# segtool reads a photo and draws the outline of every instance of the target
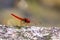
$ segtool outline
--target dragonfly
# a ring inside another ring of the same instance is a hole
[[[30,23],[30,20],[27,18],[23,18],[16,15],[12,13],[11,15],[17,19],[25,22],[26,23]]]

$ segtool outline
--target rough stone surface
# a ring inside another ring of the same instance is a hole
[[[60,40],[60,28],[58,27],[48,27],[50,28],[44,27],[37,27],[33,26],[29,27],[23,27],[19,29],[12,27],[5,27],[4,25],[0,25],[0,40]]]

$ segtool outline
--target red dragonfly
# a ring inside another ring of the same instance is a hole
[[[30,20],[27,18],[23,18],[19,17],[12,13],[11,15],[16,18],[20,20],[25,22],[26,23],[30,23]]]

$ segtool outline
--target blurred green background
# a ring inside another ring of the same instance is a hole
[[[18,20],[16,20],[15,18],[11,17],[11,15],[10,15],[12,13],[16,14],[17,15],[21,17],[26,17],[29,18],[31,20],[31,24],[30,25],[37,25],[37,26],[60,26],[60,1],[59,0],[16,0],[14,1],[14,0],[13,1],[11,0],[11,2],[10,1],[4,0],[7,1],[7,2],[2,1],[4,5],[7,5],[7,7],[6,6],[5,7],[2,7],[2,8],[0,7],[1,9],[0,9],[0,18],[1,18],[0,24],[5,24],[8,25],[8,24],[12,24],[12,23],[6,21],[9,21],[10,19],[15,20],[15,21],[12,22],[18,21],[16,23],[13,23],[15,25],[15,24],[18,25],[19,24],[20,25],[20,24]],[[10,4],[7,4],[8,2],[12,3],[13,5]],[[10,7],[10,6],[12,6]],[[6,4],[5,3],[6,3]],[[0,5],[1,6],[1,5]],[[10,6],[9,5],[10,5]],[[26,6],[26,7],[25,7]],[[27,7],[28,6],[28,7]],[[16,24],[17,23],[17,24]]]

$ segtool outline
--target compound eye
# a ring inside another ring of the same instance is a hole
[[[24,21],[27,23],[30,23],[30,20],[26,18],[25,19]]]

